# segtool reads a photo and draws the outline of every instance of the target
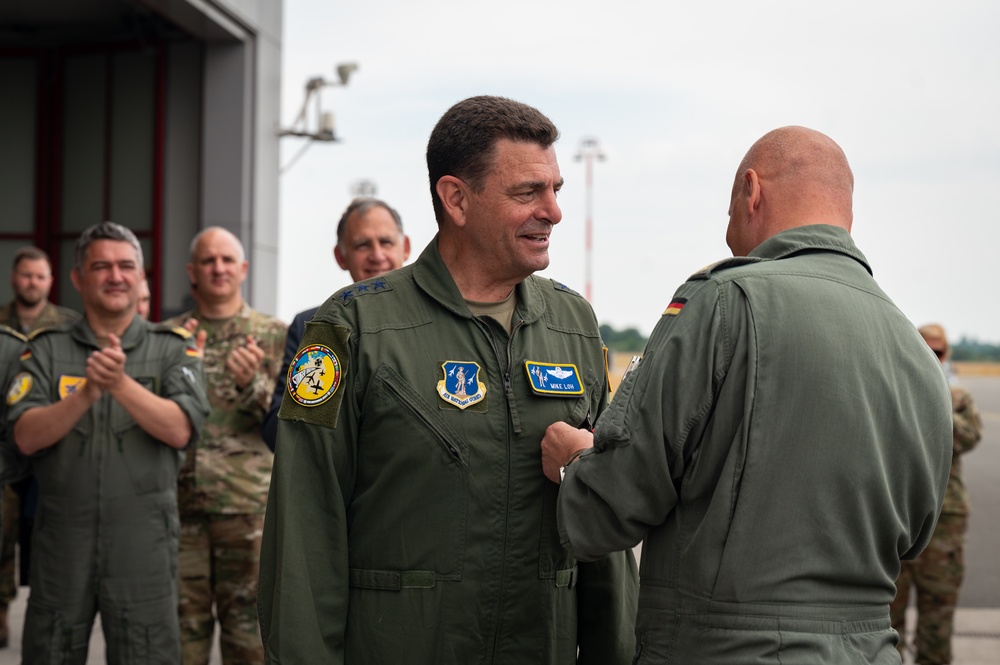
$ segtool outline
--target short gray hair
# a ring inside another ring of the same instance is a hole
[[[337,245],[341,244],[346,227],[347,220],[354,214],[363,215],[373,208],[380,207],[386,210],[391,216],[395,222],[399,231],[400,235],[404,235],[403,227],[400,215],[395,209],[381,199],[366,197],[360,197],[352,200],[342,215],[337,226]]]
[[[85,230],[77,240],[75,248],[75,267],[79,270],[83,269],[90,245],[96,240],[109,240],[129,243],[135,250],[137,255],[139,268],[144,269],[144,260],[142,248],[135,234],[127,228],[119,224],[108,221],[104,221]]]

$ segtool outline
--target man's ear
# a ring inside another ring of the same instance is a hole
[[[441,201],[444,211],[456,226],[463,227],[466,223],[466,214],[469,203],[469,190],[467,184],[455,176],[447,175],[441,177],[436,184],[436,191]]]
[[[336,261],[339,267],[344,270],[348,270],[348,266],[344,255],[338,243],[337,245],[334,246],[333,253]]]
[[[747,169],[744,175],[746,196],[745,203],[747,206],[748,219],[752,219],[759,213],[762,202],[761,188],[759,178],[754,169]]]
[[[74,266],[71,270],[70,274],[71,282],[77,291],[81,291],[80,279],[81,279],[78,267]]]

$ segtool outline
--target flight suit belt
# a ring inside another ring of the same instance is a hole
[[[352,568],[349,572],[349,586],[369,589],[398,591],[403,589],[420,588],[433,588],[438,580],[445,581],[461,581],[461,575],[440,575],[432,571],[395,571],[358,569]],[[577,577],[577,567],[570,569],[555,571],[555,587],[569,587],[573,586]]]
[[[738,603],[703,600],[680,596],[671,588],[640,585],[639,609],[655,609],[669,611],[704,625],[722,629],[777,631],[835,634],[866,633],[890,629],[890,622],[887,605],[838,606],[800,605],[773,603]]]

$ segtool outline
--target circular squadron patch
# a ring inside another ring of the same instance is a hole
[[[287,378],[287,390],[292,399],[303,406],[312,407],[323,403],[333,396],[341,382],[342,376],[341,364],[335,353],[328,347],[319,344],[302,347],[290,363]]]
[[[21,372],[13,379],[9,388],[6,398],[7,405],[14,405],[30,392],[33,382],[32,375],[26,372]]]

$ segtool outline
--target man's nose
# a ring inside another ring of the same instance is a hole
[[[555,190],[548,190],[539,200],[539,207],[536,211],[535,216],[537,219],[547,221],[554,225],[559,223],[562,218],[562,213],[557,200]]]

